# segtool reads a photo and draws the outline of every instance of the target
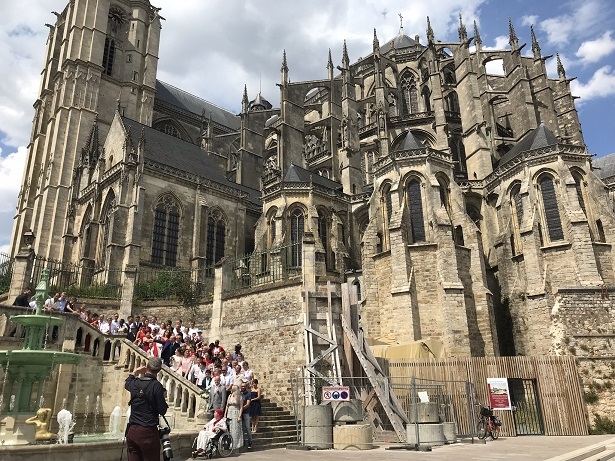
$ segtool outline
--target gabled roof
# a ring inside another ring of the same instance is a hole
[[[599,178],[604,179],[615,175],[615,153],[609,154],[602,157],[596,158],[592,160],[592,165],[594,172]]]
[[[229,181],[219,167],[213,156],[204,152],[199,146],[182,140],[125,117],[120,117],[126,129],[130,128],[133,142],[135,146],[138,144],[142,129],[144,130],[145,140],[145,158],[179,170],[205,178],[216,183],[248,194],[252,203],[260,205],[260,191],[249,188]]]
[[[331,180],[311,171],[302,168],[295,165],[291,164],[284,177],[283,182],[288,183],[307,183],[312,182],[313,184],[317,184],[330,189],[337,190],[342,188],[341,184],[335,181]]]
[[[239,130],[240,126],[240,118],[235,114],[215,105],[214,104],[175,87],[167,83],[157,80],[156,83],[156,99],[192,113],[201,118],[204,110],[206,118],[211,114],[212,121],[229,128],[232,130]]]
[[[416,138],[412,132],[408,131],[403,141],[396,147],[395,151],[404,151],[409,150],[422,149],[426,147],[421,141]]]
[[[380,47],[381,53],[383,54],[387,53],[393,49],[393,48],[398,49],[413,47],[416,45],[420,45],[420,43],[415,40],[404,34],[398,34],[397,36]]]
[[[558,140],[552,132],[542,123],[537,127],[526,135],[509,151],[499,160],[499,165],[503,165],[519,155],[523,152],[529,151],[557,144]]]

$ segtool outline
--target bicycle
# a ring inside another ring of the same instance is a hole
[[[489,407],[485,407],[480,405],[479,418],[477,422],[477,430],[478,438],[482,440],[485,439],[489,434],[493,440],[495,440],[499,437],[499,433],[501,422],[497,417],[493,415],[493,410]]]

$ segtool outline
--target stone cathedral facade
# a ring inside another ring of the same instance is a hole
[[[338,283],[347,281],[358,288],[363,328],[369,337],[394,343],[431,338],[441,340],[449,356],[530,355],[561,353],[569,325],[554,313],[570,293],[598,293],[615,284],[613,181],[613,159],[602,159],[599,170],[586,148],[568,78],[558,56],[558,78],[548,78],[543,54],[532,30],[530,56],[525,53],[513,26],[509,24],[510,48],[502,50],[483,49],[478,27],[469,33],[460,19],[458,42],[439,42],[427,20],[427,42],[401,33],[382,45],[374,30],[372,53],[353,62],[344,42],[339,65],[328,55],[328,71],[319,81],[289,82],[293,56],[282,56],[279,103],[275,107],[259,93],[253,100],[245,89],[240,114],[234,114],[156,78],[162,18],[148,0],[71,0],[50,30],[25,171],[15,216],[11,252],[17,254],[23,232],[31,228],[36,235],[35,250],[39,256],[81,264],[109,275],[109,283],[120,283],[141,267],[209,267],[222,259],[301,242],[307,233],[315,236],[318,277]]]

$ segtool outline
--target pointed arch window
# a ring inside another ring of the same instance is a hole
[[[160,198],[155,209],[151,259],[151,263],[175,267],[177,264],[178,245],[180,210],[179,205],[172,197],[167,195]]]
[[[100,223],[100,232],[98,254],[98,267],[105,267],[107,260],[107,250],[109,243],[109,239],[111,223],[111,217],[115,207],[116,203],[115,197],[113,191],[110,192],[106,199],[101,212],[99,221]]]
[[[510,196],[510,205],[512,213],[512,225],[511,244],[511,248],[513,255],[521,254],[523,249],[521,240],[520,231],[523,220],[523,204],[522,197],[520,193],[520,184],[518,184],[512,188]]]
[[[445,98],[446,110],[450,112],[456,113],[460,113],[460,108],[457,94],[455,91],[451,91]]]
[[[413,77],[409,75],[403,76],[401,81],[402,99],[402,105],[403,115],[408,115],[418,113],[418,99],[416,83]]]
[[[103,62],[102,60],[103,73],[111,77],[113,70],[113,65],[116,48],[115,40],[106,37],[103,53]]]
[[[556,241],[564,239],[564,235],[560,215],[554,180],[550,175],[543,175],[539,181],[544,213],[544,219],[547,230],[549,241]]]
[[[318,235],[325,252],[325,264],[328,270],[330,267],[331,261],[330,250],[330,241],[329,237],[330,229],[330,225],[328,217],[322,210],[318,210]]]
[[[392,199],[391,184],[385,184],[382,189],[381,194],[381,211],[382,229],[380,235],[381,240],[380,245],[380,251],[387,251],[390,249],[389,236],[389,226],[392,213]]]
[[[216,263],[224,257],[225,247],[226,226],[224,217],[221,211],[217,209],[213,209],[208,216],[206,248],[206,264],[211,265]]]
[[[301,209],[297,208],[291,212],[290,217],[291,243],[291,267],[301,267],[302,263],[302,242],[304,231],[304,215]]]
[[[416,179],[412,179],[407,183],[406,191],[407,205],[409,209],[411,230],[412,243],[423,242],[426,240],[425,231],[423,209],[421,189],[422,187],[420,182]]]

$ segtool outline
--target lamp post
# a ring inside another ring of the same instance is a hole
[[[23,238],[23,242],[25,246],[26,249],[31,250],[32,250],[33,244],[35,239],[35,235],[30,228],[28,230],[24,232],[22,236]]]

